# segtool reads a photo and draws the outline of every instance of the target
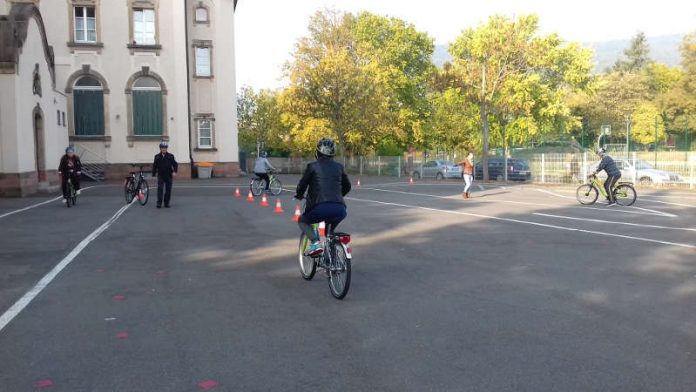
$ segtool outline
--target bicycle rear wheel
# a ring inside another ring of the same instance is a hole
[[[273,178],[270,183],[270,191],[273,196],[278,196],[282,191],[282,183],[277,178]]]
[[[125,183],[124,186],[124,193],[125,199],[127,204],[130,204],[132,202],[135,195],[133,182],[132,178],[128,178]]]
[[[304,253],[308,246],[310,241],[303,233],[300,237],[298,252],[300,268],[301,276],[306,280],[311,280],[314,276],[316,272],[316,260],[311,257],[305,256]]]
[[[138,196],[138,200],[139,202],[142,206],[146,205],[149,199],[149,186],[146,180],[142,179],[139,184],[137,192]]]
[[[334,298],[338,299],[342,299],[347,295],[351,281],[351,260],[347,258],[345,251],[338,241],[335,241],[330,244],[330,250],[332,253],[332,260],[328,270],[329,275],[328,280],[331,293]]]
[[[627,184],[620,184],[615,188],[614,193],[615,199],[618,204],[624,206],[630,206],[634,204],[636,200],[637,196],[635,189],[631,185]]]
[[[264,189],[265,183],[264,181],[258,178],[255,178],[251,181],[250,186],[250,190],[254,196],[259,196],[263,193]]]
[[[583,184],[577,188],[576,192],[576,196],[577,200],[580,204],[586,205],[590,205],[595,203],[598,197],[598,193],[597,189],[593,186],[589,184]]]

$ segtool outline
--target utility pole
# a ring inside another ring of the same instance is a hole
[[[626,129],[626,148],[627,160],[630,152],[630,129],[631,117],[629,113],[627,113],[626,115],[625,113]]]
[[[656,168],[657,156],[657,151],[658,131],[658,119],[656,115],[655,120],[655,132],[654,151],[654,165]]]

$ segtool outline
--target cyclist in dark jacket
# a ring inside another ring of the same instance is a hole
[[[68,192],[68,187],[67,182],[69,177],[75,189],[77,194],[80,195],[80,177],[82,168],[80,159],[74,152],[74,148],[70,146],[65,149],[65,154],[60,161],[58,171],[61,176],[62,189],[63,195],[63,203],[67,202]]]
[[[608,177],[604,183],[604,188],[608,196],[608,206],[616,206],[616,201],[612,191],[617,182],[621,177],[622,175],[615,162],[606,152],[605,148],[599,148],[596,153],[602,158],[595,172],[591,175],[595,175],[602,170],[606,172]]]
[[[168,143],[162,141],[159,146],[161,151],[154,158],[152,171],[152,175],[158,177],[157,200],[156,208],[161,208],[163,199],[163,191],[167,190],[164,196],[164,207],[169,209],[171,196],[173,177],[176,176],[178,169],[178,165],[173,154],[168,153]]]
[[[305,212],[300,216],[298,224],[300,228],[312,243],[304,254],[308,256],[317,256],[323,252],[318,234],[312,229],[311,225],[323,221],[333,229],[348,215],[343,197],[351,191],[351,185],[349,179],[345,172],[343,165],[334,161],[336,147],[335,142],[328,138],[322,138],[317,145],[316,152],[316,161],[309,163],[297,187],[295,198],[301,200],[307,191]]]

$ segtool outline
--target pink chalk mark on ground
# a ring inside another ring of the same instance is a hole
[[[129,336],[129,334],[125,332],[120,332],[122,333],[119,333],[115,336],[119,339],[127,339]]]
[[[211,380],[207,380],[199,383],[198,386],[203,389],[210,389],[215,387],[219,384],[216,382]]]
[[[47,380],[41,380],[36,383],[36,387],[39,388],[45,388],[50,387],[54,385],[53,381],[51,380],[45,379]]]
[[[113,299],[119,301],[124,300],[127,298],[123,295],[116,295],[112,297]]]
[[[101,268],[97,269],[96,268],[95,272],[100,273],[106,272],[105,271],[105,269]]]
[[[161,270],[159,272],[158,270],[155,274],[159,276],[167,275],[166,274],[166,272]]]

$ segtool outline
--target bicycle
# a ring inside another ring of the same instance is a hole
[[[315,275],[317,267],[323,269],[326,274],[331,294],[334,298],[342,300],[347,294],[350,287],[351,279],[351,263],[352,259],[351,238],[350,234],[339,232],[333,232],[333,227],[326,226],[326,231],[327,235],[322,240],[322,247],[323,251],[319,256],[313,257],[303,255],[310,243],[310,242],[304,233],[301,234],[299,244],[299,256],[300,270],[302,278],[306,280],[312,280]],[[318,225],[314,223],[313,227],[316,232],[318,229]]]
[[[608,199],[608,195],[604,188],[603,184],[596,175],[590,175],[588,178],[589,182],[578,187],[576,191],[576,197],[579,203],[586,205],[592,205],[597,201],[599,194]],[[614,198],[619,205],[626,206],[631,206],[636,202],[637,194],[631,182],[619,182],[613,189]]]
[[[250,186],[250,190],[254,196],[259,196],[265,192],[265,181],[260,178],[261,177],[255,176],[251,181]],[[269,187],[270,193],[274,196],[278,196],[282,191],[282,184],[274,172],[270,172],[269,175],[270,180],[269,183]]]
[[[149,199],[149,186],[143,174],[143,166],[131,165],[133,167],[140,167],[136,174],[136,171],[131,171],[125,179],[124,188],[125,199],[127,204],[130,204],[137,195],[139,203],[144,207]]]
[[[76,205],[77,196],[77,192],[73,183],[70,175],[69,174],[66,183],[67,181],[68,192],[68,196],[66,199],[66,203],[67,208],[70,208],[72,203],[72,207]],[[71,171],[70,169],[69,173],[73,173],[72,169]]]

